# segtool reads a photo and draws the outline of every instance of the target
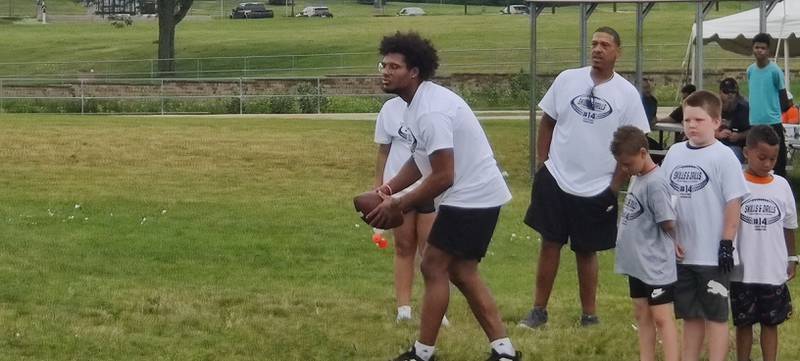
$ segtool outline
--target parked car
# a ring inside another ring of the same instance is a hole
[[[230,18],[235,19],[243,19],[266,18],[272,18],[274,15],[273,11],[269,9],[266,9],[264,3],[240,3],[236,8],[232,9],[232,14],[231,12]]]
[[[328,7],[318,6],[310,6],[304,8],[301,12],[295,15],[297,17],[324,17],[322,18],[334,17]]]
[[[400,10],[397,14],[399,16],[421,16],[426,14],[424,10],[422,8],[416,7],[405,7]]]
[[[529,14],[529,8],[525,5],[509,5],[505,7],[501,10],[502,15],[503,14]]]

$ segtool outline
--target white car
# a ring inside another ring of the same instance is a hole
[[[333,15],[330,11],[328,7],[320,6],[310,6],[304,8],[301,12],[295,15],[297,17],[322,17],[324,18],[329,17],[333,17]]]
[[[407,8],[403,8],[396,14],[399,16],[421,16],[426,14],[424,10],[422,8],[416,7],[405,7]]]
[[[529,14],[529,8],[525,5],[509,5],[505,7],[501,10],[502,15],[503,14]]]

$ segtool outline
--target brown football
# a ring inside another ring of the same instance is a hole
[[[366,221],[365,217],[380,204],[384,201],[383,200],[380,195],[373,191],[365,192],[354,197],[353,201],[355,208],[362,220]],[[389,219],[385,224],[379,225],[375,228],[390,229],[400,226],[403,222],[403,217],[401,212],[396,214],[392,214]]]

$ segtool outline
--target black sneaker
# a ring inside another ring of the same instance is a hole
[[[408,351],[400,355],[392,360],[393,361],[425,361],[417,355],[414,347],[412,345],[412,348]],[[435,356],[436,355],[432,356],[431,357],[428,361],[434,361],[436,360]]]
[[[486,360],[489,361],[519,361],[523,358],[521,358],[521,353],[517,350],[514,356],[512,356],[505,354],[499,354],[496,350],[492,349],[492,351],[491,356]]]
[[[546,310],[547,309],[533,308],[525,318],[519,322],[518,326],[528,328],[534,329],[539,328],[543,326],[547,323],[548,319],[548,314]]]
[[[580,322],[582,327],[587,327],[597,325],[600,323],[599,318],[595,315],[590,315],[582,314]]]

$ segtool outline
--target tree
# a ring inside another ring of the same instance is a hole
[[[175,74],[175,46],[174,42],[175,38],[175,31],[177,24],[184,19],[193,3],[193,0],[158,0],[159,35],[158,44],[158,69],[161,76],[170,76]]]

